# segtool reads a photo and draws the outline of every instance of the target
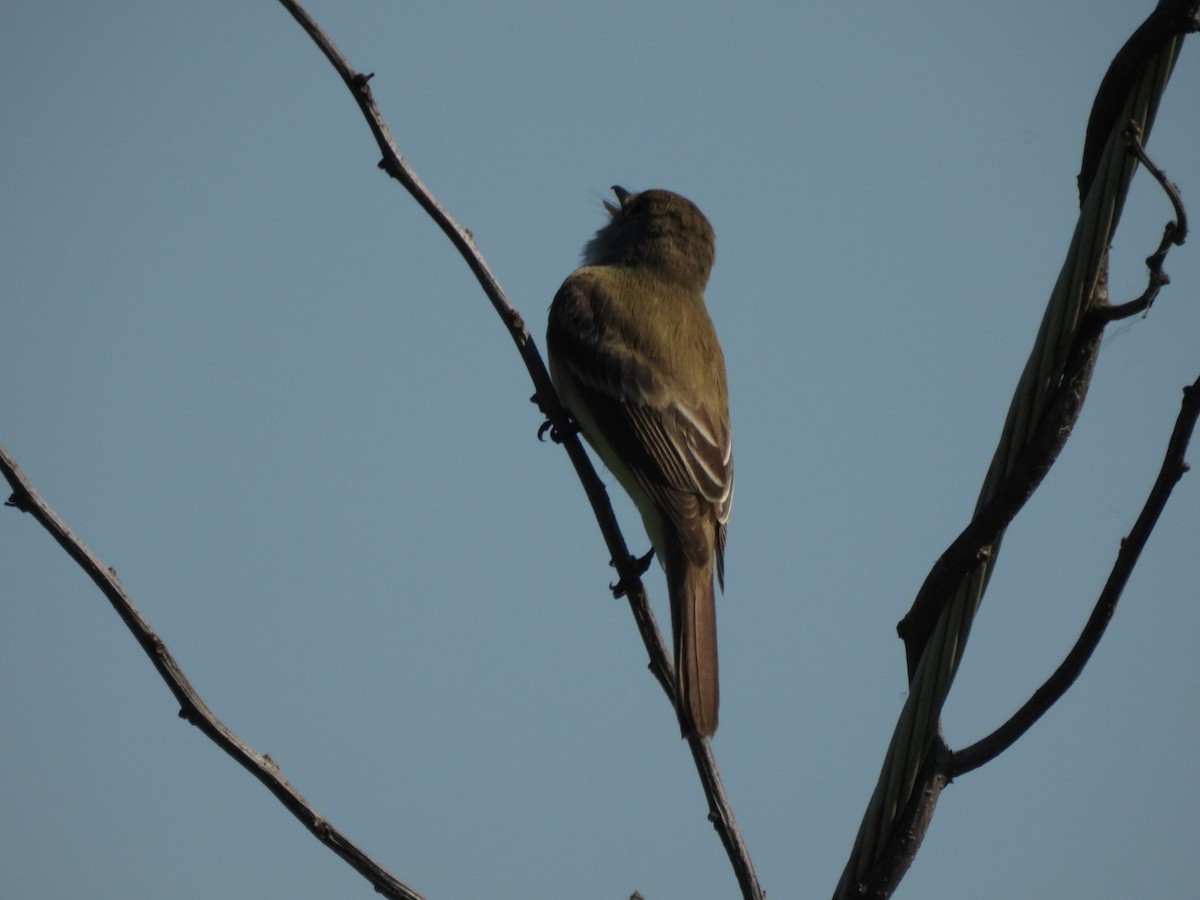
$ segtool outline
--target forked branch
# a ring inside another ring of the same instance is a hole
[[[1185,34],[1197,29],[1196,0],[1162,0],[1115,57],[1101,85],[1090,117],[1079,179],[1080,215],[1067,257],[1051,295],[1035,342],[1016,390],[971,522],[936,563],[899,629],[906,645],[910,690],[835,896],[839,900],[854,897],[889,897],[917,851],[947,776],[983,754],[963,752],[954,767],[941,735],[940,714],[962,658],[974,617],[991,577],[1005,529],[1054,462],[1079,413],[1089,385],[1103,327],[1109,321],[1147,309],[1167,280],[1161,265],[1168,249],[1186,237],[1186,218],[1178,192],[1146,156],[1140,139],[1148,134]],[[1132,176],[1140,162],[1169,195],[1177,218],[1166,229],[1158,250],[1148,259],[1149,283],[1141,298],[1111,307],[1107,295],[1108,253]],[[999,753],[1001,737],[982,749]],[[1016,726],[1005,731],[1006,738],[1021,729]]]
[[[1189,469],[1185,456],[1200,413],[1200,378],[1185,389],[1181,409],[1176,421],[1158,477],[1130,533],[1122,542],[1112,570],[1086,624],[1074,646],[1058,668],[1014,715],[994,732],[977,742],[952,754],[947,767],[948,777],[954,778],[986,764],[1012,745],[1056,702],[1062,697],[1079,676],[1098,645],[1114,613],[1123,590],[1175,486]]]

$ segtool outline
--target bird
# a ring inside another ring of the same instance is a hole
[[[582,265],[566,278],[554,297],[548,314],[547,343],[550,377],[557,393],[584,437],[638,507],[655,555],[665,570],[671,613],[675,666],[676,707],[683,737],[711,737],[718,727],[719,687],[714,576],[724,592],[724,554],[734,486],[732,443],[725,361],[703,297],[715,258],[715,235],[710,222],[690,200],[664,189],[633,192],[614,185],[616,203],[604,201],[609,219],[584,246]]]

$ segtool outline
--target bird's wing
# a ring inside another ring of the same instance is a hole
[[[556,296],[551,309],[548,343],[557,365],[565,370],[602,435],[648,494],[676,528],[689,557],[702,564],[713,545],[704,525],[711,520],[703,507],[712,507],[717,523],[718,574],[722,576],[724,533],[732,498],[733,476],[731,433],[726,409],[711,409],[689,391],[668,363],[672,357],[632,340],[609,305],[599,317],[596,309],[608,302],[603,286],[582,274],[568,278]]]

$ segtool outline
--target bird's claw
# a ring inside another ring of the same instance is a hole
[[[647,553],[640,557],[631,557],[630,560],[635,568],[634,580],[639,579],[649,568],[654,556],[654,550],[652,546]],[[626,595],[631,585],[622,579],[609,586],[615,598],[620,598]],[[609,564],[615,566],[615,561]]]
[[[579,433],[579,426],[573,419],[569,420],[565,428],[557,426],[549,418],[541,424],[538,430],[537,436],[540,441],[545,441],[547,433],[552,442],[559,444],[571,436]]]

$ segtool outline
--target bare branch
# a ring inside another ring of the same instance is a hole
[[[1145,260],[1148,270],[1148,283],[1144,292],[1137,298],[1122,304],[1098,307],[1092,314],[1105,323],[1135,315],[1149,310],[1162,287],[1170,283],[1170,278],[1163,270],[1163,264],[1170,247],[1184,244],[1188,233],[1188,220],[1178,187],[1167,179],[1164,171],[1154,164],[1145,151],[1141,139],[1141,131],[1136,122],[1129,122],[1123,134],[1125,144],[1163,189],[1171,203],[1175,214],[1175,219],[1166,223],[1158,249]]]
[[[1143,294],[1128,303],[1109,305],[1102,280],[1088,306],[1090,311],[1080,331],[1065,374],[1034,436],[997,491],[937,561],[897,630],[906,643],[911,677],[929,634],[951,594],[948,589],[973,566],[981,554],[998,541],[1003,532],[1040,483],[1061,450],[1081,410],[1099,346],[1100,332],[1107,323],[1148,310],[1162,288],[1171,281],[1162,268],[1169,247],[1184,244],[1188,230],[1188,220],[1178,187],[1167,179],[1164,172],[1151,161],[1144,149],[1136,122],[1129,122],[1122,135],[1125,145],[1165,191],[1174,209],[1175,219],[1168,222],[1157,250],[1147,258],[1148,284]]]
[[[474,274],[512,337],[530,375],[536,391],[532,399],[550,421],[556,440],[564,446],[590,501],[618,576],[618,585],[627,598],[650,659],[650,669],[675,707],[672,664],[641,582],[637,558],[632,556],[620,531],[605,490],[551,384],[547,370],[523,320],[505,294],[467,230],[457,223],[422,183],[400,152],[373,98],[368,83],[371,76],[358,74],[312,17],[295,0],[279,0],[317,44],[351,90],[383,154],[379,166],[404,186],[449,238]],[[745,899],[764,897],[747,849],[723,789],[711,748],[692,740],[692,752],[709,805],[709,816],[722,839]]]
[[[1182,404],[1160,472],[1143,508],[1128,536],[1123,540],[1114,566],[1089,619],[1074,646],[1059,667],[1020,709],[996,731],[972,745],[952,754],[948,769],[951,779],[988,763],[1018,740],[1051,706],[1061,698],[1078,677],[1102,638],[1114,613],[1122,592],[1175,486],[1188,470],[1185,454],[1200,413],[1200,378],[1190,386],[1185,388]]]
[[[971,523],[935,565],[901,627],[908,659],[909,693],[894,730],[880,774],[834,896],[839,900],[852,897],[888,898],[916,852],[943,783],[931,761],[941,753],[940,714],[961,661],[975,615],[990,579],[1006,523],[1015,515],[1059,452],[1086,394],[1100,333],[1110,317],[1095,312],[1107,308],[1106,283],[1108,252],[1139,157],[1117,123],[1135,122],[1140,134],[1148,134],[1185,35],[1197,27],[1196,0],[1163,0],[1115,57],[1093,103],[1079,181],[1080,215],[1064,265],[1051,294],[1032,350],[1020,378]]]
[[[872,869],[868,871],[857,893],[851,891],[851,896],[884,898],[890,896],[909,868],[918,850],[931,821],[940,793],[950,780],[945,774],[950,751],[939,733],[925,767],[918,776],[908,805],[898,816],[887,846]]]
[[[953,588],[999,541],[1004,531],[1039,485],[1057,458],[1082,410],[1094,369],[1102,334],[1102,322],[1081,329],[1066,370],[1042,421],[1030,441],[996,493],[941,555],[922,585],[909,611],[896,627],[906,646],[911,678],[930,634],[943,610],[953,597]],[[1099,294],[1105,286],[1102,282],[1098,287]]]
[[[1085,144],[1077,181],[1081,204],[1091,188],[1110,134],[1120,121],[1126,97],[1125,88],[1143,77],[1148,62],[1164,43],[1182,35],[1198,30],[1197,7],[1191,0],[1160,0],[1155,9],[1130,37],[1114,57],[1098,89],[1086,129]],[[1154,103],[1147,120],[1147,132],[1152,124],[1157,104]]]
[[[11,456],[0,445],[0,470],[14,491],[5,505],[32,515],[99,587],[140,645],[180,704],[179,716],[197,727],[270,790],[273,795],[323,843],[370,881],[378,893],[399,900],[421,900],[421,895],[391,875],[317,812],[287,780],[270,757],[253,750],[212,713],[196,692],[162,641],[123,590],[113,570],[105,566],[71,531],[37,493]]]

